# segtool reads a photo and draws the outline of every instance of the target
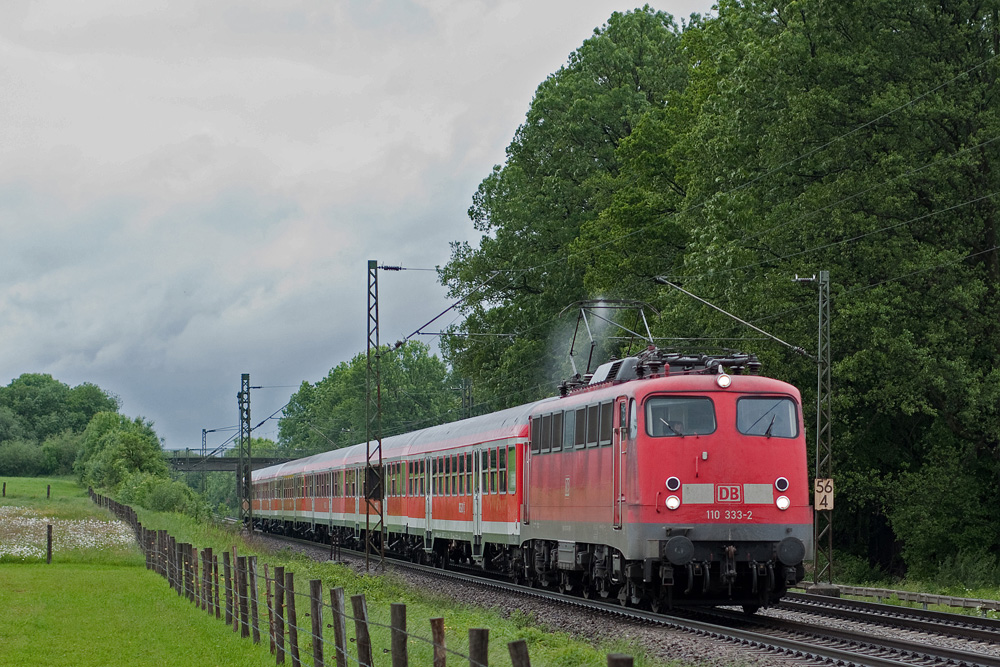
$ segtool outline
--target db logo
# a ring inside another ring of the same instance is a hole
[[[738,485],[718,485],[716,488],[716,502],[725,502],[736,503],[741,502],[741,487]]]

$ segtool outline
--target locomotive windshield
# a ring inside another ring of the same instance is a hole
[[[716,422],[714,405],[710,399],[701,397],[653,397],[646,401],[645,413],[646,434],[655,437],[679,437],[689,435],[703,435],[715,432]]]
[[[791,438],[798,436],[798,427],[796,405],[792,399],[784,397],[755,397],[751,398],[741,398],[737,403],[737,427],[740,433],[756,436]]]

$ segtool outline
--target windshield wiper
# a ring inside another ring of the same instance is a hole
[[[771,432],[775,421],[776,415],[772,415],[772,418],[770,423],[764,434],[765,437],[770,438],[771,436]]]
[[[659,419],[673,435],[683,436],[683,434],[679,432],[670,425],[667,421],[660,417]]]

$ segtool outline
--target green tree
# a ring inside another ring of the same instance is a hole
[[[365,442],[366,433],[366,388],[367,354],[358,354],[349,362],[343,362],[329,372],[328,376],[314,385],[304,382],[291,398],[279,425],[278,454],[290,456],[300,456]],[[383,435],[387,436],[454,420],[459,418],[460,394],[445,364],[430,353],[426,345],[419,342],[410,342],[397,349],[383,349],[381,360]]]
[[[50,374],[29,374],[25,373],[5,387],[0,387],[0,409],[6,408],[16,416],[24,437],[40,442],[67,429],[79,432],[84,429],[94,414],[104,411],[115,411],[119,408],[118,400],[95,385],[86,383],[73,388],[56,380]],[[0,425],[7,420],[0,418]],[[0,440],[4,434],[0,431]]]
[[[25,437],[26,431],[18,415],[10,408],[6,406],[0,405],[0,443],[8,440],[21,439]]]
[[[161,445],[150,423],[140,418],[131,419],[117,413],[103,412],[96,414],[83,433],[83,440],[74,467],[83,482],[102,488],[113,489],[126,479],[130,474],[140,472],[162,477],[168,476]]]
[[[41,450],[45,461],[44,466],[46,474],[67,475],[74,473],[73,466],[82,444],[83,434],[74,432],[70,430],[66,430],[61,433],[48,438],[42,443]]]
[[[42,474],[45,469],[45,463],[44,456],[40,448],[33,443],[22,439],[10,439],[0,443],[0,475],[7,476],[34,476]]]
[[[617,151],[647,114],[668,104],[686,85],[687,68],[677,26],[670,15],[646,8],[614,15],[570,56],[569,62],[539,85],[525,119],[507,150],[507,160],[481,183],[469,212],[475,229],[485,234],[476,248],[466,244],[453,244],[451,260],[440,273],[452,297],[463,298],[464,323],[454,329],[468,335],[446,337],[441,346],[458,376],[472,378],[478,400],[486,400],[492,410],[551,393],[559,374],[547,360],[551,347],[549,338],[559,327],[556,317],[564,307],[589,296],[584,284],[585,262],[567,261],[566,256],[587,223],[596,219],[622,164]]]

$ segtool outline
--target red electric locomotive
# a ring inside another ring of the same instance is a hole
[[[812,557],[812,510],[809,504],[806,452],[798,390],[788,384],[756,375],[760,365],[752,355],[713,356],[666,354],[652,348],[641,354],[601,366],[586,383],[563,384],[563,396],[383,440],[385,538],[387,551],[444,565],[451,561],[469,562],[524,582],[617,599],[624,604],[740,604],[749,612],[773,603],[804,576],[803,561]],[[267,530],[361,544],[366,523],[363,489],[365,445],[361,444],[254,472],[254,525]]]

